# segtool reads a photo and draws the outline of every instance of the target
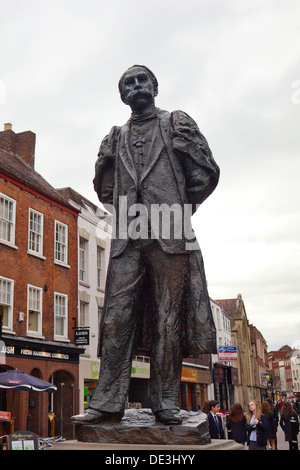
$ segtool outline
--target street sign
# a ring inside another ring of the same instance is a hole
[[[228,362],[238,361],[238,354],[237,347],[235,346],[220,346],[219,345],[218,350],[219,361],[223,361]]]
[[[261,379],[262,381],[266,381],[270,380],[270,374],[266,373],[262,373],[261,375]]]

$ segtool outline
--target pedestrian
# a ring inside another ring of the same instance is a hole
[[[215,400],[210,400],[209,405],[208,419],[210,431],[210,435],[212,439],[225,439],[225,435],[224,431],[221,417],[217,414],[220,410],[219,402]]]
[[[244,445],[247,440],[247,435],[245,427],[246,423],[246,418],[242,407],[240,403],[236,403],[231,406],[230,412],[227,418],[226,422],[226,426],[228,433],[228,439],[232,439],[239,443]]]
[[[247,445],[249,446],[249,450],[266,450],[267,441],[268,433],[268,422],[267,418],[261,411],[261,402],[253,400],[249,402],[248,407],[248,411],[246,417],[247,422],[245,426],[246,430],[248,434],[247,439]]]
[[[289,441],[289,450],[298,450],[298,443],[299,423],[297,414],[288,400],[283,405],[281,412],[280,425],[285,435],[285,441]]]
[[[283,406],[283,401],[281,398],[277,405],[278,407],[279,415],[281,412],[281,410]]]
[[[208,413],[210,410],[209,406],[210,400],[207,400],[203,403],[201,411],[204,413],[208,414]]]
[[[272,450],[277,450],[277,433],[279,422],[279,415],[277,407],[275,407],[272,399],[268,397],[266,400],[270,405],[270,409],[272,413],[273,411],[274,416],[274,420],[273,425],[274,426],[272,434],[271,441]]]
[[[267,417],[268,421],[269,430],[268,433],[268,437],[267,441],[268,450],[276,450],[275,441],[275,437],[274,432],[276,424],[275,421],[274,414],[271,410],[271,408],[270,404],[266,399],[262,404],[262,413]]]

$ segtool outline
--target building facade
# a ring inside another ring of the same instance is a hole
[[[221,410],[228,411],[230,407],[235,401],[235,387],[238,383],[238,371],[235,365],[235,363],[221,360],[218,354],[214,354],[212,358],[213,386],[214,390],[214,399],[219,401]],[[228,314],[218,302],[211,299],[211,306],[216,329],[217,343],[217,347],[223,347],[232,346],[231,329],[231,318]]]
[[[51,395],[46,393],[0,390],[0,411],[11,411],[14,422],[15,429],[30,429],[39,435],[48,436],[50,422],[49,417],[54,419],[55,434],[60,434],[73,439],[73,429],[70,423],[70,417],[78,410],[79,356],[83,349],[75,345],[73,318],[77,316],[78,283],[77,278],[77,223],[78,211],[72,206],[34,170],[35,152],[35,136],[30,130],[17,135],[8,124],[0,134],[0,313],[2,325],[1,344],[1,371],[17,368],[22,371],[57,385],[57,392]]]
[[[255,386],[255,377],[254,372],[256,359],[253,355],[253,351],[249,323],[247,317],[245,305],[241,295],[239,293],[236,299],[229,299],[215,300],[227,313],[231,319],[231,333],[232,345],[237,347],[238,353],[238,360],[236,364],[237,370],[237,382],[235,388],[235,401],[246,407],[250,400],[260,400],[260,396],[256,387]]]
[[[79,375],[79,401],[80,413],[87,408],[96,388],[99,376],[100,362],[97,353],[100,321],[104,302],[105,287],[112,232],[112,227],[105,212],[72,188],[68,187],[58,190],[79,213],[78,220],[78,316],[74,324],[78,336],[78,340],[85,348],[85,352],[80,356]],[[88,344],[85,343],[88,336]]]
[[[250,325],[250,331],[252,347],[253,364],[254,386],[256,390],[255,392],[255,396],[259,396],[262,403],[268,395],[268,382],[269,378],[268,373],[268,366],[267,345],[266,341],[259,330],[253,325]]]

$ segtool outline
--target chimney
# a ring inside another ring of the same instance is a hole
[[[4,123],[4,130],[0,132],[0,148],[7,151],[18,155],[28,164],[33,168],[35,163],[35,146],[36,136],[33,132],[29,131],[22,132],[17,134],[12,130],[12,125],[9,123]]]

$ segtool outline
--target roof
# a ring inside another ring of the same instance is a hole
[[[223,309],[233,318],[234,318],[234,314],[236,313],[238,306],[238,299],[236,298],[234,299],[220,299],[216,300],[217,303],[222,306]]]
[[[93,213],[98,217],[108,213],[105,211],[100,209],[99,207],[70,187],[66,187],[64,188],[60,188],[56,190],[60,193],[60,194],[64,196],[65,199],[74,201],[77,204],[81,207]]]
[[[56,202],[61,204],[74,211],[74,209],[64,197],[54,188],[37,172],[20,157],[19,156],[0,149],[0,172],[5,175],[22,184],[22,187],[27,187],[34,190]]]

